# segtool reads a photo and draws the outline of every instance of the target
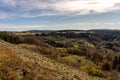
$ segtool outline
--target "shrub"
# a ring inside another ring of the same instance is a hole
[[[94,68],[88,71],[88,73],[89,75],[99,77],[104,77],[104,75],[102,71],[95,68]]]
[[[18,37],[17,37],[10,35],[6,32],[0,32],[0,39],[14,44],[18,44],[20,42]]]

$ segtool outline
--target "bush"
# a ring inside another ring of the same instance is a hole
[[[0,39],[14,44],[18,44],[20,42],[19,38],[8,34],[7,32],[0,32]]]
[[[57,42],[53,40],[50,40],[46,41],[48,44],[55,47],[65,48],[69,47],[67,45],[59,42]]]
[[[89,75],[99,77],[104,77],[104,75],[102,71],[94,68],[94,69],[89,70],[88,73]]]

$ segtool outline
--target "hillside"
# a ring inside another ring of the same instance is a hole
[[[4,52],[4,54],[1,54],[1,59],[4,64],[2,64],[1,79],[5,79],[7,80],[10,78],[11,72],[15,77],[11,80],[19,78],[26,80],[26,79],[39,80],[67,80],[97,80],[119,80],[120,78],[120,31],[118,30],[90,30],[86,31],[80,30],[62,30],[60,31],[53,31],[48,32],[44,31],[38,32],[1,32],[0,35],[0,39],[2,39],[0,43],[1,45],[1,52]],[[6,62],[7,57],[8,61]],[[16,71],[17,69],[17,73],[16,75]]]
[[[60,63],[43,56],[44,55],[37,54],[39,53],[32,52],[26,49],[24,49],[19,46],[5,42],[0,40],[0,80],[105,80],[98,78],[89,76],[89,75],[82,71],[76,69],[72,67],[68,67],[67,65],[63,64]]]

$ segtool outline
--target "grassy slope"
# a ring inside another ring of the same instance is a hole
[[[65,79],[72,80],[70,79],[79,80],[103,80],[105,79],[100,79],[95,77],[91,77],[87,74],[84,72],[83,72],[71,67],[69,67],[66,65],[62,64],[50,59],[43,56],[34,52],[32,52],[28,50],[22,48],[18,46],[9,43],[3,42],[5,41],[0,41],[0,80],[67,80]]]

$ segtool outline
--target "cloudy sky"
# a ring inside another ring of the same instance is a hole
[[[35,29],[40,30],[53,30],[72,29],[120,29],[120,0],[0,0],[0,31],[11,30],[9,31],[20,30],[31,30]]]

